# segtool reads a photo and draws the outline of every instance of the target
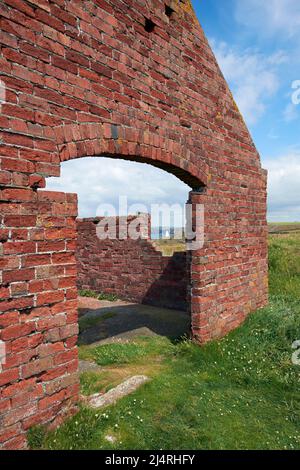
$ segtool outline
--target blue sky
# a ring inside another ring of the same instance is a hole
[[[300,106],[293,105],[291,100],[292,88],[292,82],[300,78],[300,0],[269,0],[265,2],[261,0],[194,0],[194,6],[206,34],[212,46],[225,76],[233,92],[241,103],[241,108],[262,158],[278,157],[281,153],[285,154],[288,148],[300,148],[299,136],[300,114]],[[247,91],[251,95],[249,101],[246,93],[242,98],[242,94]]]
[[[300,221],[300,144],[299,140],[300,118],[300,104],[293,103],[292,94],[300,99],[300,95],[292,86],[293,82],[300,87],[300,0],[194,0],[193,5],[218,61],[250,130],[256,145],[261,155],[263,166],[269,170],[269,198],[268,217],[270,221]],[[81,216],[94,216],[100,203],[117,203],[118,194],[128,195],[129,202],[156,203],[164,202],[175,203],[184,203],[187,197],[188,188],[174,177],[158,169],[140,164],[115,160],[93,158],[74,161],[63,164],[61,179],[49,179],[47,188],[79,193],[79,210]]]
[[[300,0],[194,0],[193,4],[205,32],[213,48],[220,66],[227,80],[247,123],[262,159],[263,166],[269,170],[268,200],[268,217],[270,221],[300,221],[300,144],[299,140],[300,120],[300,104],[293,104],[292,96],[297,90],[291,88],[295,81],[300,81]]]

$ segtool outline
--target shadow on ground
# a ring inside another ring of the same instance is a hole
[[[190,317],[186,312],[154,307],[146,305],[135,304],[122,301],[111,302],[88,298],[79,297],[79,324],[80,328],[79,341],[79,345],[99,344],[129,339],[139,336],[151,336],[155,335],[166,336],[172,339],[178,338],[184,335],[188,335],[190,330]]]

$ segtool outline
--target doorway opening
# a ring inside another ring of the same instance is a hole
[[[78,295],[79,331],[79,345],[91,345],[122,340],[139,336],[158,335],[175,339],[189,334],[191,322],[189,300],[189,256],[186,250],[185,237],[185,205],[191,188],[174,175],[164,170],[148,164],[104,157],[86,157],[62,163],[60,178],[48,178],[46,190],[78,193],[78,216],[76,220],[77,241],[75,253]]]

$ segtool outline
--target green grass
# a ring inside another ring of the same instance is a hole
[[[136,364],[144,361],[145,360],[152,360],[153,357],[158,357],[162,353],[166,354],[171,352],[174,348],[173,344],[169,341],[166,342],[164,338],[160,337],[140,337],[140,338],[130,341],[106,344],[95,347],[82,347],[79,351],[79,358],[85,360],[91,360],[100,366],[104,366],[118,364]]]
[[[172,256],[175,252],[181,252],[186,251],[186,244],[185,240],[177,239],[160,239],[156,240],[152,240],[152,244],[156,247],[156,249],[162,252],[163,256],[168,256],[168,257]]]
[[[216,449],[300,449],[300,367],[292,364],[292,343],[300,337],[300,305],[299,298],[300,234],[270,237],[270,284],[271,296],[270,305],[248,317],[244,325],[220,341],[213,342],[201,348],[186,340],[173,342],[167,338],[139,338],[129,342],[93,347],[80,347],[81,358],[93,360],[104,368],[98,373],[86,373],[81,379],[82,393],[88,394],[106,390],[135,373],[145,373],[153,379],[133,394],[119,401],[116,405],[97,412],[81,405],[80,412],[55,431],[47,432],[40,428],[33,428],[28,435],[31,448],[54,449]],[[107,435],[115,436],[116,441],[113,445],[106,440]]]
[[[80,379],[81,392],[83,395],[88,396],[97,393],[100,389],[106,391],[110,388],[110,383],[107,388],[104,385],[106,381],[107,376],[107,372],[103,371],[104,372],[96,372],[88,371],[90,372],[85,372],[81,374]]]
[[[281,222],[277,223],[269,223],[268,225],[269,229],[269,233],[273,233],[280,234],[286,233],[299,232],[300,230],[300,223],[298,222],[286,223],[288,222]]]
[[[87,297],[94,298],[100,300],[104,300],[112,302],[113,302],[119,299],[118,298],[116,295],[110,293],[106,293],[102,292],[98,293],[92,290],[88,289],[82,289],[84,290],[79,290],[79,295],[83,297]]]
[[[269,270],[270,292],[272,296],[282,296],[288,299],[300,299],[300,234],[278,235],[270,236],[269,243]]]

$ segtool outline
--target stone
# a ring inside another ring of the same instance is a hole
[[[102,408],[116,403],[120,399],[132,393],[144,384],[150,380],[147,376],[142,375],[140,376],[134,376],[128,379],[116,387],[110,390],[104,394],[95,394],[89,397],[87,401],[88,405],[93,408]]]

